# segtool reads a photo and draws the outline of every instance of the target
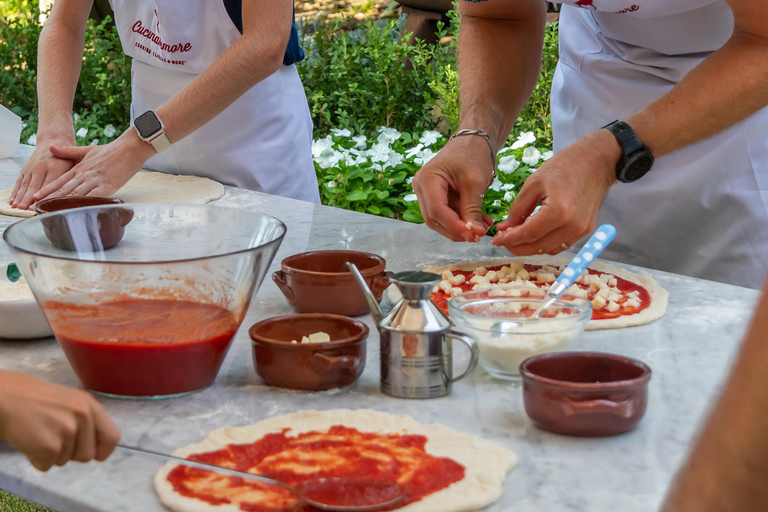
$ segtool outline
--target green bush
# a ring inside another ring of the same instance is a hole
[[[455,42],[430,46],[421,41],[409,46],[406,37],[401,37],[405,17],[395,20],[366,20],[360,29],[342,32],[340,19],[321,26],[314,22],[302,28],[301,35],[307,58],[297,65],[306,91],[315,126],[315,139],[327,135],[332,128],[349,129],[359,133],[372,132],[379,126],[394,127],[401,131],[414,132],[437,127],[439,120],[432,112],[440,100],[440,94],[445,92],[446,73],[455,62]],[[447,35],[449,31],[440,23],[441,36]]]

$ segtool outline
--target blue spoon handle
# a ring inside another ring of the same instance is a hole
[[[566,290],[579,278],[581,274],[600,254],[605,248],[614,238],[616,234],[616,230],[614,226],[610,224],[605,224],[600,226],[567,267],[563,271],[550,288],[547,294],[559,296]]]

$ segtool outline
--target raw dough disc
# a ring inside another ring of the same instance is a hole
[[[240,427],[226,427],[213,431],[201,442],[174,451],[174,455],[184,457],[194,454],[218,450],[228,444],[251,443],[270,433],[278,433],[287,428],[295,434],[312,431],[325,431],[335,425],[343,425],[363,432],[404,433],[423,435],[427,438],[426,451],[434,456],[451,458],[465,467],[465,477],[446,488],[397,510],[401,512],[466,512],[478,510],[494,502],[499,498],[506,475],[517,463],[517,456],[510,451],[494,444],[453,430],[441,425],[421,425],[409,416],[388,414],[368,409],[354,410],[341,409],[324,411],[303,411],[267,419],[252,425]],[[200,500],[183,496],[175,492],[167,476],[177,464],[168,462],[155,474],[155,488],[162,503],[177,512],[242,512],[239,508],[230,504],[214,506]]]
[[[113,195],[128,203],[171,203],[204,204],[219,198],[224,194],[224,186],[220,183],[205,177],[182,175],[176,175],[158,172],[146,171],[137,174],[127,183]],[[12,208],[8,203],[12,189],[0,190],[0,214],[21,217],[30,217],[35,215],[34,210],[22,210]]]

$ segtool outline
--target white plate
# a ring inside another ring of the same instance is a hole
[[[27,300],[4,301],[0,301],[0,339],[9,340],[33,339],[52,336],[53,332],[44,316],[42,311],[34,299],[25,299]]]
[[[39,338],[53,336],[52,331],[42,311],[34,298],[18,300],[0,300],[0,339],[7,340],[19,340]],[[8,263],[1,263],[0,268],[4,273]],[[3,274],[0,279],[6,279]]]

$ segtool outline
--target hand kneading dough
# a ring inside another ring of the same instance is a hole
[[[205,177],[182,175],[176,175],[158,172],[145,171],[137,174],[127,183],[113,195],[127,203],[171,203],[204,204],[219,198],[224,194],[224,185]],[[26,210],[14,209],[8,203],[12,189],[0,190],[0,214],[19,217],[30,217],[35,215],[34,209]]]
[[[175,456],[186,457],[192,454],[218,450],[229,444],[251,443],[270,433],[278,433],[289,427],[291,433],[298,434],[311,431],[326,431],[334,425],[343,425],[364,432],[421,434],[427,438],[426,451],[433,456],[449,458],[465,466],[465,478],[446,488],[396,510],[400,512],[466,512],[478,510],[494,502],[499,498],[506,475],[517,463],[518,457],[510,451],[486,441],[461,433],[440,425],[421,425],[409,416],[388,414],[368,409],[358,410],[303,411],[267,419],[252,425],[240,427],[226,427],[213,431],[201,442],[174,451]],[[239,508],[225,504],[214,506],[203,501],[183,496],[175,492],[167,476],[177,464],[168,462],[155,474],[155,488],[162,503],[177,512],[241,512]]]

